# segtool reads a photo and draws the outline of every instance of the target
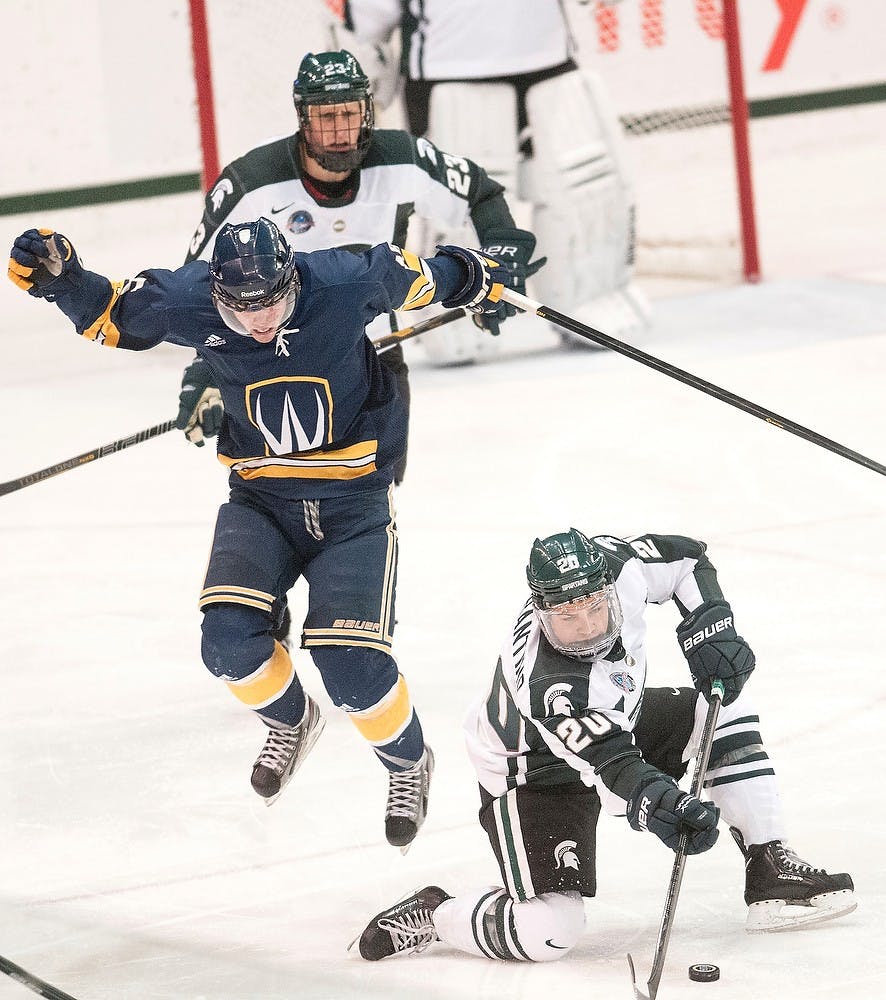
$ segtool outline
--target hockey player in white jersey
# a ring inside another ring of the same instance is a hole
[[[534,280],[532,296],[616,337],[645,330],[650,315],[645,298],[634,282],[635,196],[620,123],[599,75],[578,63],[562,0],[424,0],[418,5],[401,0],[346,0],[328,5],[341,11],[342,26],[368,45],[383,45],[399,32],[406,108],[410,132],[479,161],[510,195],[532,205],[531,227],[551,265]],[[424,346],[430,357],[442,364],[462,361],[489,351],[491,344],[462,323],[444,329]],[[588,346],[588,341],[558,329],[566,344]],[[442,241],[437,231],[426,237],[426,247]]]
[[[682,834],[687,834],[689,855],[707,851],[716,841],[722,817],[744,855],[748,931],[785,930],[842,916],[855,908],[853,881],[848,874],[829,874],[804,862],[788,847],[774,770],[761,739],[759,719],[744,686],[755,665],[754,653],[739,634],[703,543],[683,536],[646,534],[629,541],[605,535],[590,539],[574,528],[533,542],[527,572],[531,594],[509,630],[489,688],[468,713],[465,724],[468,751],[480,783],[480,821],[489,838],[505,884],[452,895],[432,885],[375,916],[359,939],[360,954],[369,961],[421,950],[438,940],[465,952],[498,960],[548,961],[562,958],[577,943],[584,929],[584,899],[596,893],[596,824],[600,809],[625,818],[634,830],[652,832],[675,852]],[[682,617],[677,633],[695,688],[646,688],[646,604],[674,602]],[[725,690],[703,788],[703,801],[682,791],[677,784],[699,747],[712,681],[721,679]]]
[[[219,228],[263,216],[275,222],[294,249],[303,252],[335,247],[358,252],[385,241],[404,246],[410,217],[415,213],[447,228],[471,226],[468,245],[497,249],[511,260],[528,265],[536,242],[532,233],[516,228],[501,187],[476,162],[448,153],[399,129],[376,129],[370,81],[353,55],[345,50],[309,53],[302,58],[292,90],[299,126],[297,132],[262,143],[225,167],[206,197],[204,215],[192,239],[187,261],[210,258]],[[198,360],[185,371],[177,424],[195,444],[217,434],[223,414],[218,393],[207,366]],[[382,354],[382,363],[396,374],[401,395],[409,408],[409,384],[401,344]],[[502,302],[496,314],[478,318],[478,326],[496,335],[503,320],[517,311]],[[397,326],[393,312],[370,325],[369,336],[386,334]],[[394,473],[397,484],[404,478],[406,453]],[[518,290],[525,290],[525,278],[520,279]],[[542,265],[536,261],[527,273]]]

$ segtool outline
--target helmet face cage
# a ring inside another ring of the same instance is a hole
[[[606,654],[613,646],[620,633],[623,622],[623,615],[619,599],[613,584],[607,584],[600,590],[557,605],[536,604],[536,613],[543,632],[552,646],[565,654],[584,659],[596,659]]]
[[[576,529],[572,529],[534,541],[527,569],[527,575],[538,619],[548,641],[561,652],[584,658],[596,658],[608,651],[618,638],[623,622],[623,615],[612,575],[603,555],[588,537]]]
[[[345,50],[336,52],[308,53],[303,59],[293,86],[293,99],[299,118],[301,140],[308,154],[324,168],[333,172],[354,171],[362,162],[370,144],[374,127],[374,109],[369,80],[353,55]],[[330,149],[335,139],[342,140],[341,115],[336,126],[336,117],[316,112],[312,115],[311,108],[327,108],[346,105],[357,101],[360,107],[359,124],[349,136],[352,141],[348,149]]]
[[[209,268],[211,293],[214,303],[228,325],[230,314],[259,311],[273,306],[288,297],[292,301],[285,311],[283,322],[292,314],[300,287],[294,251],[273,223],[262,217],[257,222],[225,225],[219,232]],[[232,328],[245,332],[238,323]]]

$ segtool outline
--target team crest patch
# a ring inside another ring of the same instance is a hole
[[[568,695],[572,690],[572,685],[565,683],[556,683],[546,690],[543,697],[546,717],[561,715],[574,716],[574,708]]]
[[[287,222],[287,227],[293,234],[302,234],[310,230],[316,224],[310,212],[306,210],[299,210],[291,214]]]
[[[610,673],[609,678],[615,686],[628,693],[632,693],[636,688],[635,682],[631,676],[625,672],[621,671]]]

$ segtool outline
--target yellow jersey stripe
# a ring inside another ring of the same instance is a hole
[[[111,297],[104,311],[82,334],[86,339],[100,341],[104,346],[115,347],[119,344],[120,332],[110,319],[110,312],[117,299],[124,284],[123,280],[111,283],[112,292]]]

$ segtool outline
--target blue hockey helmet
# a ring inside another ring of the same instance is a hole
[[[335,172],[351,171],[359,167],[367,152],[374,128],[374,110],[370,81],[357,60],[349,51],[343,50],[315,53],[308,52],[300,63],[297,76],[293,84],[293,99],[299,118],[301,139],[308,154],[326,169]],[[333,127],[323,121],[322,114],[318,114],[316,121],[311,119],[311,108],[318,105],[341,105],[359,101],[360,109],[359,127],[355,125],[352,148],[345,149],[328,148],[336,134]],[[328,141],[318,143],[317,136]]]
[[[262,216],[255,222],[224,225],[218,234],[209,268],[211,293],[217,307],[222,306],[234,312],[254,311],[272,306],[289,294],[293,294],[293,309],[300,285],[294,251],[275,224]]]

